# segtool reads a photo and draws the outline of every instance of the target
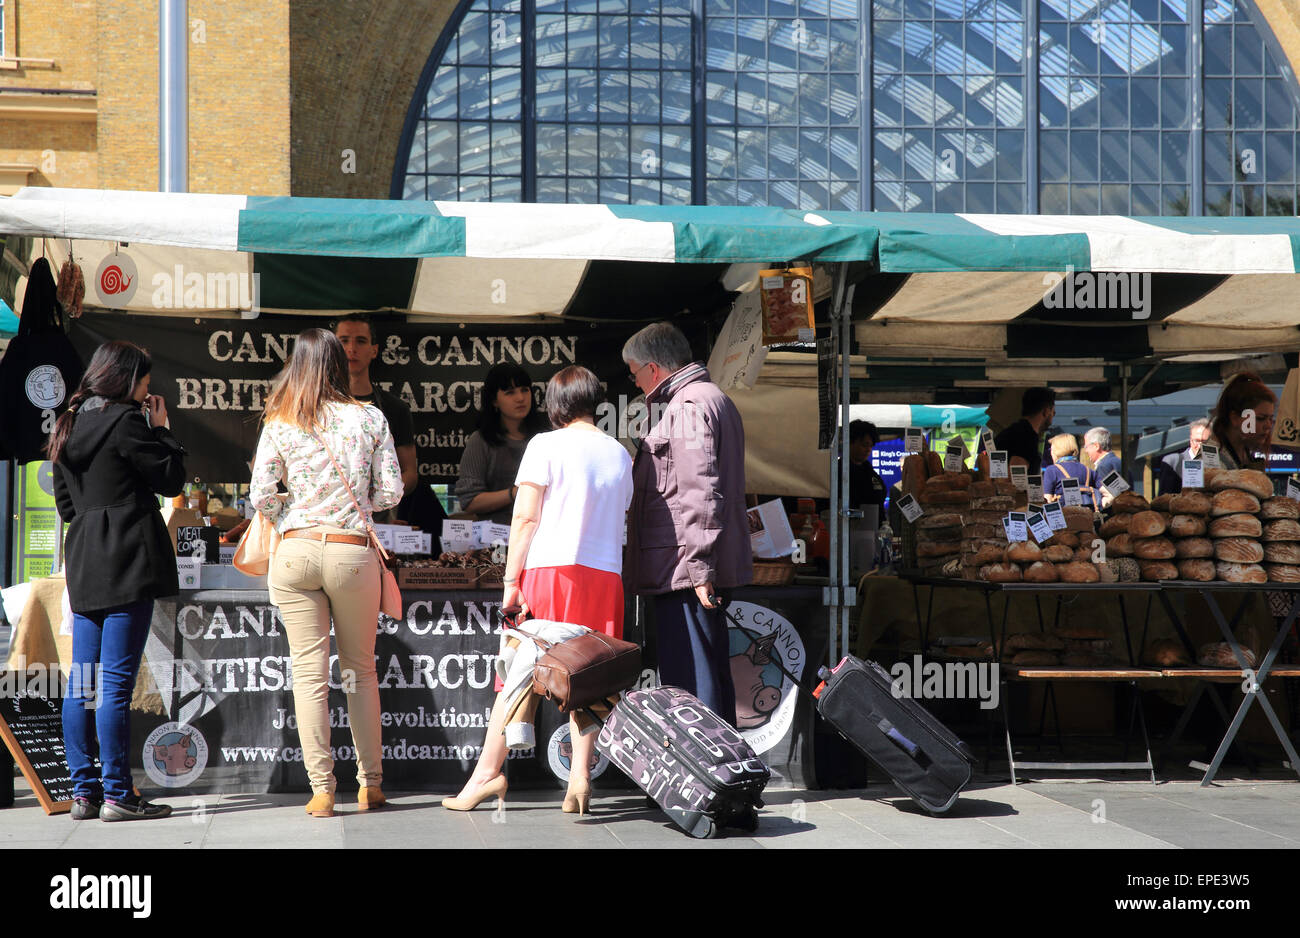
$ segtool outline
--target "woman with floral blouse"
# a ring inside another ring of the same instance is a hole
[[[271,600],[279,607],[290,646],[295,710],[305,766],[314,795],[305,810],[314,817],[332,817],[335,785],[328,713],[330,624],[332,617],[358,765],[358,810],[383,807],[379,700],[374,650],[381,591],[380,562],[366,535],[367,517],[359,516],[348,486],[368,516],[396,505],[404,494],[399,464],[386,420],[378,408],[357,402],[349,393],[347,357],[340,342],[330,331],[310,328],[299,335],[289,361],[274,382],[267,403],[250,486],[250,501],[273,523],[283,539],[272,560],[268,577]]]

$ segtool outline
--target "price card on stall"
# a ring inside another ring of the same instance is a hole
[[[1041,510],[1036,510],[1028,514],[1028,525],[1036,541],[1040,543],[1044,542],[1052,536],[1053,530],[1047,522],[1045,516]]]
[[[947,446],[943,464],[945,472],[960,472],[963,467],[963,446],[950,442]]]
[[[1204,483],[1203,464],[1201,460],[1184,460],[1182,468],[1182,484],[1184,488],[1202,488]]]
[[[431,554],[431,535],[416,531],[397,531],[394,536],[394,545],[393,552],[399,554]]]
[[[907,521],[914,522],[924,514],[924,509],[916,501],[912,495],[908,494],[901,497],[898,502],[899,508]]]
[[[1062,503],[1068,507],[1072,506],[1077,507],[1082,505],[1082,500],[1080,492],[1080,484],[1077,479],[1067,478],[1062,481]]]
[[[1040,504],[1044,501],[1044,497],[1041,474],[1027,477],[1027,481],[1026,490],[1029,501]]]
[[[905,452],[909,454],[922,452],[924,439],[924,434],[922,428],[909,428],[905,429]]]
[[[1004,519],[1004,527],[1007,535],[1008,541],[1014,543],[1028,540],[1027,516],[1025,512],[1012,511]]]
[[[1067,526],[1067,523],[1062,511],[1062,507],[1059,502],[1053,502],[1047,504],[1044,509],[1046,521],[1052,531],[1064,530]]]
[[[1028,466],[1010,466],[1009,471],[1011,480],[1015,488],[1021,491],[1027,491],[1028,487]]]
[[[1115,497],[1119,495],[1123,492],[1129,490],[1130,486],[1124,480],[1117,471],[1112,470],[1105,478],[1101,480],[1101,486],[1110,496]]]
[[[980,430],[980,438],[983,444],[985,451],[990,453],[995,449],[995,445],[994,435],[991,429],[987,425]]]
[[[1287,479],[1285,496],[1294,500],[1300,501],[1300,477],[1293,475]]]
[[[200,577],[202,565],[202,558],[190,556],[185,557],[177,556],[176,559],[179,587],[186,590],[196,590],[200,588]]]
[[[988,450],[989,459],[990,477],[995,479],[1002,478],[1008,478],[1008,452],[1003,450],[995,450]]]
[[[448,519],[443,521],[441,541],[444,550],[452,552],[463,552],[471,549],[474,534],[472,521],[465,519]]]
[[[1204,468],[1220,468],[1221,465],[1218,444],[1206,443],[1202,443],[1200,458]]]

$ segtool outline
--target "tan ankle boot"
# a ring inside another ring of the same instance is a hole
[[[379,786],[363,786],[359,789],[357,802],[359,811],[373,810],[384,807],[387,803],[384,794]]]
[[[334,816],[334,808],[335,798],[333,793],[326,792],[314,793],[306,808],[306,813],[313,817],[329,818]]]

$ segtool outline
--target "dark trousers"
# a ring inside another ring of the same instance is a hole
[[[130,742],[129,706],[150,626],[153,600],[146,600],[85,614],[74,614],[72,666],[62,710],[65,750],[75,796],[98,802],[102,798],[114,801],[127,800],[133,793],[129,748]],[[93,765],[97,756],[101,767]]]
[[[694,590],[682,590],[653,597],[659,677],[662,685],[683,687],[734,727],[736,722],[734,685],[731,674],[728,630],[724,613],[728,598],[724,591],[722,607],[710,610],[703,607]]]

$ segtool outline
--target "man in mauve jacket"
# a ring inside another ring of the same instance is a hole
[[[730,589],[750,583],[752,578],[751,542],[745,503],[743,423],[735,405],[710,379],[703,365],[693,360],[685,335],[669,323],[654,323],[634,335],[624,346],[622,355],[649,408],[648,430],[639,443],[633,466],[634,493],[630,511],[624,574],[628,590],[653,597],[659,671],[662,683],[686,689],[735,726],[735,693],[730,672],[728,632],[724,612]]]

